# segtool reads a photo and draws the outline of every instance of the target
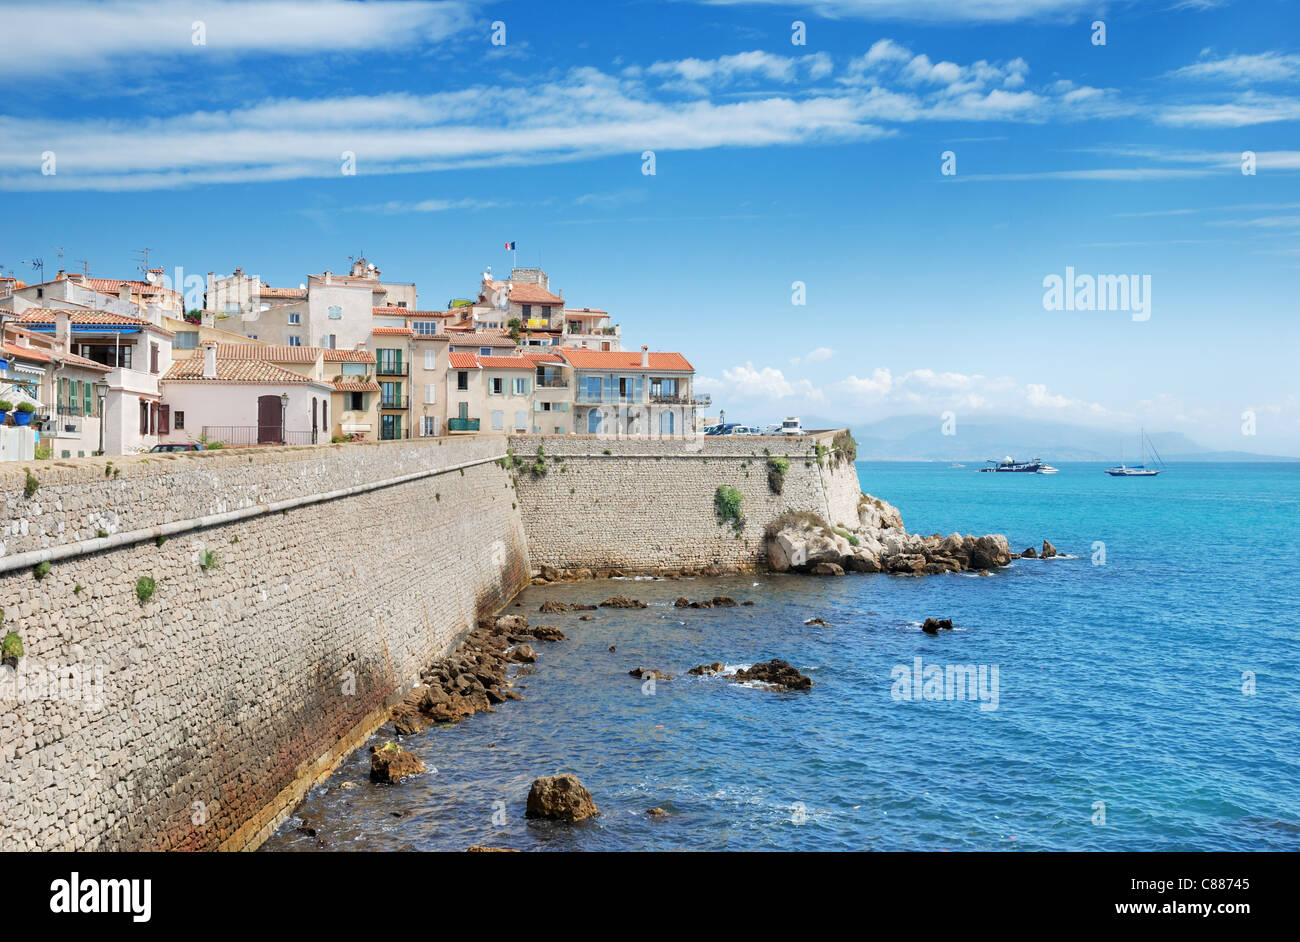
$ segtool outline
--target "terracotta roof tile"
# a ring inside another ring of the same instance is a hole
[[[334,388],[339,391],[350,392],[380,392],[381,390],[379,383],[371,381],[371,382],[348,380],[335,380],[333,383]]]
[[[476,357],[481,368],[491,369],[516,369],[531,370],[535,369],[535,363],[527,357],[521,356],[481,356]]]
[[[452,368],[462,370],[479,368],[475,353],[471,352],[453,352],[449,354],[449,366]]]
[[[510,284],[509,299],[512,303],[525,303],[557,306],[562,307],[564,302],[562,298],[550,292],[539,284],[524,282],[511,282],[493,281],[488,284],[494,290],[498,290],[506,284]]]
[[[644,370],[687,372],[693,372],[693,367],[682,354],[673,352],[650,352],[648,356],[649,366],[641,367],[641,353],[634,351],[598,351],[575,348],[560,348],[558,352],[576,368],[589,369]]]
[[[375,353],[365,350],[349,350],[326,348],[324,352],[324,361],[331,362],[376,363]]]
[[[267,362],[256,360],[218,359],[216,363],[217,378],[213,379],[203,378],[204,360],[201,356],[176,361],[162,378],[162,382],[191,382],[269,384],[306,384],[312,382],[310,378]]]
[[[100,326],[149,326],[149,322],[142,319],[100,310],[74,309],[66,309],[72,324]],[[19,319],[20,324],[56,324],[56,309],[32,309],[23,313]]]
[[[371,329],[372,334],[385,335],[393,335],[412,336],[412,329],[408,327],[373,326]]]
[[[49,363],[56,358],[64,364],[106,372],[112,369],[108,366],[78,355],[67,353],[60,353],[40,348],[24,347],[9,343],[5,343],[3,349],[6,356],[16,359],[24,359],[42,363]]]

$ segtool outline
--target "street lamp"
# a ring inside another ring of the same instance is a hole
[[[104,455],[104,428],[106,419],[105,412],[106,395],[109,390],[109,383],[101,379],[93,384],[98,404],[99,426],[99,454]]]
[[[287,444],[286,418],[287,406],[290,398],[287,392],[281,394],[280,400],[282,408],[281,424],[282,442],[282,446]]]

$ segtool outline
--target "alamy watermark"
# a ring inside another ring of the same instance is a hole
[[[1042,285],[1045,289],[1042,302],[1044,309],[1058,311],[1131,311],[1133,322],[1150,320],[1152,295],[1150,275],[1101,274],[1097,275],[1077,274],[1072,266],[1066,266],[1064,277],[1053,273],[1044,277]]]
[[[999,703],[999,665],[952,665],[924,664],[921,656],[915,656],[912,665],[895,665],[891,671],[891,697],[896,701],[979,701],[981,711],[990,712],[997,710]]]

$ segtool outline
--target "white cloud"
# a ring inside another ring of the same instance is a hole
[[[1283,121],[1300,120],[1300,99],[1263,95],[1246,91],[1229,102],[1169,106],[1158,111],[1156,119],[1159,123],[1176,127],[1239,127]]]
[[[786,379],[781,370],[771,367],[755,368],[751,361],[745,365],[723,370],[723,380],[707,377],[698,378],[696,384],[700,390],[720,395],[733,396],[740,400],[768,400],[800,397],[811,400],[820,400],[821,394],[809,381],[799,380],[792,382]]]
[[[833,349],[826,347],[819,347],[809,351],[806,355],[793,357],[790,362],[794,365],[810,365],[823,362],[833,357],[835,352]]]
[[[1281,54],[1272,51],[1249,55],[1237,55],[1219,59],[1209,59],[1168,72],[1171,77],[1207,80],[1224,80],[1236,84],[1271,81],[1286,81],[1300,78],[1300,55]]]
[[[854,18],[870,20],[892,20],[931,23],[962,23],[981,22],[1004,23],[1030,19],[1062,18],[1069,19],[1096,9],[1096,4],[1087,0],[699,0],[708,5],[735,5],[778,6],[784,10],[794,7],[802,7],[827,18]]]
[[[63,75],[113,67],[133,67],[152,60],[191,61],[197,71],[208,67],[216,59],[241,56],[305,56],[328,52],[388,51],[435,43],[472,26],[474,3],[469,0],[383,0],[367,3],[336,0],[128,0],[122,2],[7,2],[2,11],[4,29],[0,31],[0,74]],[[194,23],[203,23],[204,45],[194,44]]]

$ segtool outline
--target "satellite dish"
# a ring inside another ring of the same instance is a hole
[[[299,290],[306,290],[306,286],[304,283],[300,283]]]

